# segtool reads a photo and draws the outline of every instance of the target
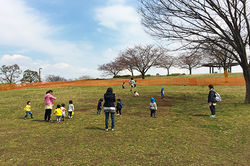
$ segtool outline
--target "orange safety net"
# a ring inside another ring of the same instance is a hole
[[[230,77],[226,78],[222,77],[212,77],[210,78],[162,78],[140,79],[136,79],[137,83],[137,85],[207,85],[211,84],[216,85],[245,85],[245,81],[243,77]],[[6,84],[0,85],[0,91],[11,90],[15,89],[36,88],[56,87],[73,86],[109,86],[122,85],[123,81],[124,82],[128,85],[128,83],[129,79],[115,79],[111,80],[85,80],[71,81],[49,82],[30,83],[12,84]]]

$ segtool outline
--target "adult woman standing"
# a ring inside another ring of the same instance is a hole
[[[53,105],[53,100],[56,100],[56,97],[52,96],[53,92],[54,91],[51,90],[47,91],[44,98],[45,100],[45,115],[44,117],[45,121],[50,121],[51,114]]]
[[[114,102],[116,101],[115,96],[114,92],[113,94],[113,90],[112,88],[108,88],[105,94],[104,95],[104,103],[103,107],[104,105],[105,119],[105,130],[108,131],[109,114],[111,114],[111,122],[112,120],[111,129],[113,132],[114,128],[115,121],[114,117],[115,111],[115,106]]]

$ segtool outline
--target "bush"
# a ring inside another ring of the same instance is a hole
[[[185,73],[180,74],[182,73],[173,73],[168,75],[169,76],[176,76],[185,75]]]
[[[114,78],[130,78],[132,76],[130,75],[118,75],[116,76],[112,77]]]
[[[129,75],[119,75],[112,77],[115,78],[132,78],[130,77],[137,78],[142,78],[142,75],[133,76]],[[145,77],[149,77],[152,75],[148,74],[146,75],[145,76]]]

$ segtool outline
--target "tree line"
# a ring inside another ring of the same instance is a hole
[[[200,67],[205,63],[210,63],[215,64],[226,71],[229,70],[233,62],[235,62],[230,53],[224,51],[214,45],[211,45],[202,51],[198,49],[194,50],[195,49],[189,49],[177,56],[172,56],[168,55],[168,50],[165,48],[152,45],[146,45],[144,46],[139,45],[132,47],[120,52],[118,56],[112,61],[108,63],[103,64],[98,67],[98,70],[102,71],[104,75],[110,75],[116,77],[121,71],[128,70],[133,78],[134,74],[134,70],[140,73],[143,80],[147,72],[151,67],[162,68],[167,69],[167,75],[170,75],[170,68],[175,67],[189,70],[189,74],[192,74],[192,70]]]
[[[13,84],[18,82],[25,83],[29,83],[42,82],[42,81],[41,77],[37,71],[35,71],[28,69],[23,72],[17,64],[13,64],[15,65],[4,65],[0,67],[0,82],[6,84]],[[72,81],[61,76],[55,75],[47,75],[45,79],[46,82],[65,81]],[[84,75],[80,77],[73,80],[82,80],[91,79],[91,77],[86,75]],[[23,73],[23,76],[22,74]]]
[[[246,84],[246,90],[245,103],[250,103],[250,59],[249,55],[250,47],[250,12],[249,8],[250,4],[250,0],[173,0],[139,0],[140,3],[139,12],[142,17],[142,23],[146,29],[147,32],[158,39],[162,39],[182,42],[181,49],[191,49],[204,51],[208,48],[211,50],[211,46],[225,54],[227,58],[234,60],[241,66]],[[213,55],[213,52],[210,52],[207,56]]]

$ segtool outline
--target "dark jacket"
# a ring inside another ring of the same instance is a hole
[[[120,104],[118,101],[116,108],[118,109],[116,110],[121,110],[123,106],[121,102]]]
[[[106,92],[104,95],[104,105],[102,106],[107,107],[115,107],[114,101],[115,102],[116,101],[115,96],[115,94],[111,92]]]
[[[99,100],[98,103],[97,110],[101,110],[102,104],[101,100],[100,102]]]
[[[216,103],[217,101],[215,99],[215,93],[214,89],[210,89],[208,96],[208,103]]]

